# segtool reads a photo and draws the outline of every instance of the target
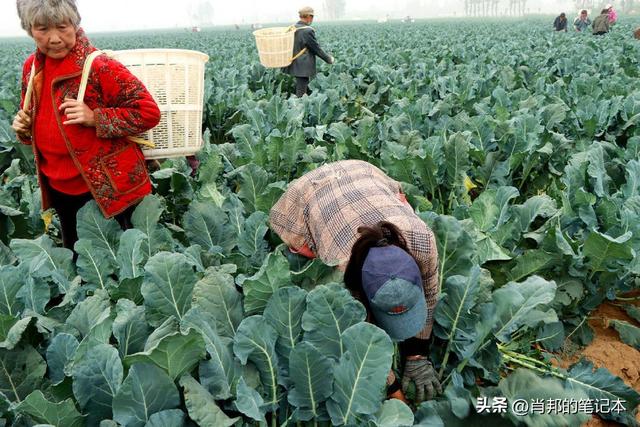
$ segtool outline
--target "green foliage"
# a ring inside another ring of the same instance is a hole
[[[40,212],[40,196],[31,149],[16,142],[9,125],[18,108],[20,63],[33,49],[31,41],[0,41],[0,393],[0,424],[29,425],[174,427],[192,425],[322,424],[382,426],[419,425],[578,425],[582,416],[540,415],[476,415],[471,407],[476,397],[625,399],[628,413],[599,415],[631,426],[640,396],[618,378],[583,361],[562,372],[548,365],[549,354],[571,341],[583,345],[594,335],[586,321],[595,307],[637,287],[640,273],[640,101],[638,63],[640,45],[629,37],[633,19],[625,17],[607,37],[596,39],[578,34],[551,34],[546,21],[532,19],[522,22],[437,22],[376,26],[369,24],[318,25],[319,38],[339,56],[335,67],[321,69],[307,98],[289,97],[290,77],[258,66],[253,39],[248,32],[222,30],[164,35],[100,36],[93,42],[104,48],[170,47],[203,50],[211,54],[205,80],[204,149],[197,155],[202,164],[194,177],[183,158],[165,160],[153,175],[154,193],[140,202],[132,215],[133,230],[123,231],[115,219],[106,219],[93,201],[78,212],[77,261],[72,251],[61,248],[59,219]],[[434,335],[446,344],[432,347],[430,357],[445,383],[445,394],[414,409],[396,400],[383,402],[385,382],[394,352],[386,333],[365,322],[366,310],[341,284],[343,273],[317,259],[302,265],[291,265],[268,226],[269,210],[291,181],[323,164],[344,159],[365,159],[399,182],[412,207],[436,234],[441,295],[435,310]],[[638,324],[611,322],[623,341],[638,347]],[[627,307],[630,317],[640,320],[636,308]]]

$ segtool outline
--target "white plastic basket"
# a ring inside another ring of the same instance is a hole
[[[253,32],[255,38],[261,64],[267,68],[278,68],[285,67],[291,64],[294,44],[294,37],[296,29],[293,25],[292,27],[279,27],[259,29]]]
[[[112,52],[112,56],[123,64],[138,78],[144,83],[158,105],[161,112],[161,120],[157,126],[139,137],[153,144],[154,148],[142,147],[146,159],[168,158],[192,155],[202,148],[202,124],[204,89],[204,77],[205,65],[209,58],[206,54],[196,51],[172,49],[137,49]]]

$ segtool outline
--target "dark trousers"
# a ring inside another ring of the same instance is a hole
[[[308,77],[296,77],[296,95],[297,97],[301,97],[306,94],[310,94],[311,92],[308,87],[309,86],[310,78]]]
[[[55,209],[60,221],[61,233],[64,247],[73,250],[75,244],[78,239],[77,230],[77,213],[86,203],[93,199],[91,193],[87,193],[79,195],[70,195],[62,193],[50,188],[49,190],[51,205]],[[133,228],[131,221],[131,216],[136,206],[132,206],[114,217],[116,219],[123,230]]]

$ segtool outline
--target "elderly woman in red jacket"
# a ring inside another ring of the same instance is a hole
[[[92,66],[84,102],[76,102],[85,58],[95,50],[80,27],[80,19],[75,0],[17,0],[17,7],[23,29],[35,40],[36,50],[24,63],[22,81],[23,85],[21,109],[14,119],[13,128],[21,142],[32,145],[42,193],[43,209],[53,207],[59,216],[64,247],[72,249],[77,238],[76,215],[79,209],[90,200],[95,200],[105,217],[115,217],[123,228],[130,228],[130,218],[135,205],[152,190],[143,155],[139,147],[126,138],[145,131],[157,125],[160,119],[160,112],[156,103],[143,84],[118,62],[103,55],[97,57]],[[33,93],[28,111],[23,110],[27,85],[33,72]]]

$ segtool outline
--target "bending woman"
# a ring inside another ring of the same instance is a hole
[[[36,50],[24,63],[22,79],[23,86],[21,108],[13,121],[13,128],[21,142],[32,145],[42,194],[42,209],[53,207],[60,218],[62,239],[65,247],[72,249],[77,239],[76,216],[79,209],[90,200],[95,199],[105,217],[115,217],[123,228],[129,228],[131,214],[136,204],[152,190],[141,149],[126,137],[139,134],[157,125],[160,119],[160,112],[156,103],[143,84],[120,63],[104,55],[98,56],[92,66],[84,102],[77,101],[83,65],[88,55],[95,50],[80,27],[80,19],[75,0],[17,0],[17,6],[22,28],[35,40]],[[28,111],[23,110],[27,86],[33,71],[33,93]]]
[[[286,192],[273,207],[270,214],[270,226],[289,247],[292,252],[311,258],[318,257],[327,264],[337,263],[339,269],[345,270],[345,285],[367,308],[368,320],[383,328],[392,339],[399,342],[404,361],[404,371],[401,385],[404,389],[413,381],[417,388],[417,399],[432,398],[435,390],[440,392],[440,385],[434,369],[428,358],[434,311],[438,295],[438,255],[433,233],[415,213],[402,194],[400,184],[369,163],[355,160],[347,160],[325,165],[292,182]],[[390,375],[387,392],[391,396],[400,389],[400,382]]]

